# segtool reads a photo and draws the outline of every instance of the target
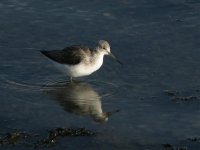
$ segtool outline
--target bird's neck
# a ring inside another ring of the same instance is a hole
[[[98,46],[97,46],[94,51],[97,55],[103,55],[104,57],[105,53],[102,49],[103,48],[101,48]]]
[[[103,59],[104,55],[105,55],[101,49],[100,48],[96,48],[94,51],[93,56],[94,59],[101,59],[99,58]]]
[[[91,64],[95,66],[100,66],[98,68],[102,65],[103,61],[104,54],[101,50],[97,49],[96,48],[93,52],[93,55],[90,59],[90,60],[92,63]]]

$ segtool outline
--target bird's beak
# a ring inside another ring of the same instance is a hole
[[[110,52],[107,54],[112,57],[114,59],[120,64],[123,65],[123,63],[117,58],[116,57],[115,55],[114,55]]]

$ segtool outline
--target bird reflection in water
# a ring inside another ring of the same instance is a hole
[[[108,121],[108,117],[113,113],[111,112],[103,112],[102,107],[101,98],[99,94],[95,91],[93,89],[89,84],[81,82],[71,82],[73,83],[68,83],[64,85],[60,86],[55,86],[49,91],[48,89],[48,93],[53,95],[55,98],[63,108],[65,111],[79,115],[88,115],[92,117],[94,121],[101,123]]]

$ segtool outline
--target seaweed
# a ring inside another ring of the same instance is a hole
[[[163,144],[163,146],[164,150],[188,150],[188,148],[184,146],[179,146],[173,145],[166,143],[168,144]]]
[[[188,96],[182,96],[180,92],[169,90],[165,90],[164,93],[170,97],[172,101],[188,101],[199,100],[199,97],[197,96],[190,96],[192,95]]]
[[[84,128],[61,128],[59,127],[48,131],[48,133],[47,137],[43,138],[40,134],[34,133],[30,133],[23,131],[24,132],[18,131],[14,131],[3,134],[1,134],[0,139],[0,148],[4,146],[15,146],[19,145],[26,146],[37,149],[43,147],[49,147],[54,146],[58,143],[61,138],[68,137],[74,137],[87,136],[87,137],[91,136],[95,136],[97,133],[90,130],[88,130]]]
[[[54,129],[49,131],[47,138],[41,140],[37,142],[37,145],[41,145],[45,146],[46,145],[47,147],[55,145],[58,141],[60,137],[70,137],[87,136],[95,136],[96,134],[96,133],[91,131],[84,128],[56,128]]]

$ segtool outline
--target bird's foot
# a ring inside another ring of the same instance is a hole
[[[69,79],[70,83],[73,83],[73,77],[69,77],[71,78]]]

